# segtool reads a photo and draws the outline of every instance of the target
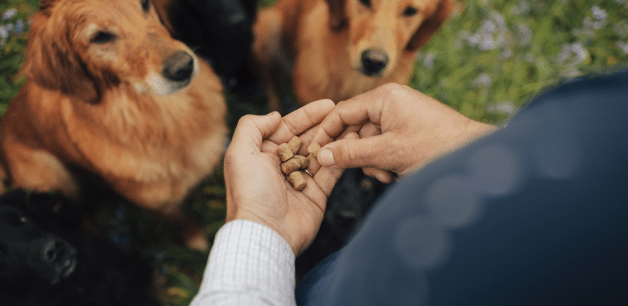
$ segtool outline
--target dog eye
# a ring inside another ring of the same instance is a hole
[[[142,9],[145,11],[143,12],[148,12],[150,9],[150,1],[146,0],[142,0],[141,3]]]
[[[371,7],[371,1],[369,0],[359,0],[361,4],[362,2],[362,4],[367,7]]]
[[[107,43],[112,41],[117,37],[113,34],[108,32],[102,31],[98,31],[92,38],[89,42],[97,44],[102,44]]]
[[[413,16],[414,15],[418,12],[416,8],[409,6],[403,11],[403,15],[407,17]]]
[[[8,211],[10,212],[5,212],[0,219],[1,222],[4,223],[14,226],[20,226],[27,223],[29,220],[28,216],[24,214],[17,211]]]

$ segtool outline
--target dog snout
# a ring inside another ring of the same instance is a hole
[[[192,76],[194,69],[194,60],[193,56],[188,53],[184,51],[178,51],[171,56],[165,60],[164,64],[163,73],[162,71],[164,77],[172,81],[177,81],[177,82],[189,80]]]
[[[229,14],[225,19],[223,24],[225,24],[229,30],[236,33],[240,33],[244,32],[248,29],[249,25],[247,16],[244,13],[240,12],[236,12],[238,13]]]
[[[47,237],[40,250],[40,255],[43,263],[52,274],[50,278],[51,283],[55,283],[62,279],[66,278],[68,276],[73,272],[76,265],[76,250],[66,242],[54,237]]]
[[[371,76],[379,74],[386,66],[389,61],[388,55],[383,50],[379,49],[368,49],[363,51],[361,55],[361,61],[363,70],[366,75]]]

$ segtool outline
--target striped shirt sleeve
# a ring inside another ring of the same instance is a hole
[[[194,306],[217,305],[296,305],[294,294],[295,280],[295,255],[288,243],[277,233],[266,226],[247,220],[234,220],[225,224],[217,233],[208,260],[199,291],[190,305]]]

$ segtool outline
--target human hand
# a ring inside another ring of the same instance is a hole
[[[392,181],[397,174],[403,176],[417,170],[437,157],[497,128],[496,127],[469,119],[445,105],[406,86],[390,83],[345,101],[338,103],[336,107],[321,123],[319,131],[315,136],[314,141],[325,144],[318,154],[318,162],[324,166],[336,166],[342,168],[363,167],[365,173],[387,183]],[[334,140],[340,135],[354,132],[359,133],[359,139]]]
[[[225,154],[224,170],[227,193],[227,222],[236,219],[246,219],[265,225],[279,233],[289,243],[296,255],[306,249],[315,237],[322,221],[328,196],[342,173],[343,169],[322,167],[311,172],[313,176],[305,174],[307,185],[303,191],[296,191],[286,179],[280,168],[281,161],[277,153],[278,144],[287,143],[290,138],[296,135],[302,139],[301,151],[305,151],[310,143],[315,130],[313,127],[320,123],[335,106],[331,100],[320,100],[309,104],[287,115],[283,118],[276,112],[263,116],[248,115],[241,118],[238,123],[231,142]]]

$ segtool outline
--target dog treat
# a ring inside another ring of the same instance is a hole
[[[281,167],[282,172],[287,175],[297,170],[307,168],[309,165],[310,161],[307,157],[300,155],[294,155],[292,158],[282,164]]]
[[[311,143],[309,147],[308,148],[308,153],[309,153],[315,158],[316,158],[319,150],[320,150],[321,146],[317,143]]]
[[[293,156],[293,159],[297,159],[298,160],[300,165],[300,169],[304,169],[308,167],[310,162],[309,158],[301,155],[297,155]]]
[[[294,156],[294,157],[283,163],[282,162],[281,168],[282,172],[287,175],[301,168],[301,161],[297,158],[296,157],[298,156]]]
[[[302,141],[301,140],[298,136],[293,136],[288,143],[288,145],[291,149],[293,153],[293,154],[297,154],[297,153],[301,146]]]
[[[301,139],[297,136],[293,136],[288,143],[279,144],[277,151],[282,163],[280,167],[282,172],[286,175],[288,179],[296,190],[299,191],[303,190],[307,184],[302,174],[298,170],[307,168],[310,163],[311,153],[307,156],[297,155],[302,143]]]
[[[299,191],[303,190],[306,186],[307,184],[301,172],[297,171],[291,172],[288,176],[289,181],[290,181],[295,189],[295,190]]]
[[[285,144],[280,144],[277,149],[277,151],[280,157],[280,159],[284,162],[288,160],[294,156],[294,154],[288,143],[283,143]]]

